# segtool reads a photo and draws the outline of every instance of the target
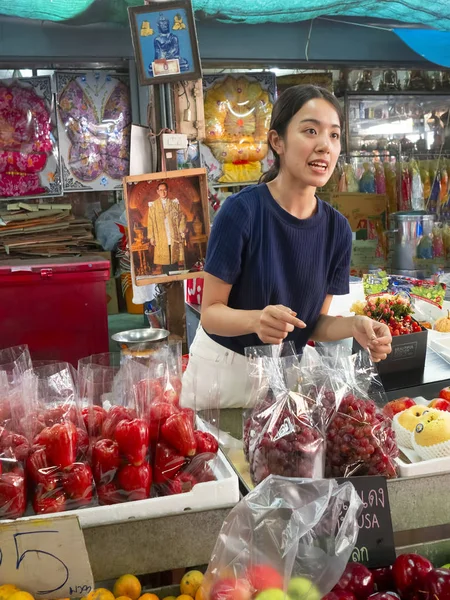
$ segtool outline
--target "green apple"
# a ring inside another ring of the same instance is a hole
[[[295,577],[290,580],[287,591],[289,596],[291,600],[321,600],[322,595],[314,584],[308,579],[304,577]]]
[[[440,568],[443,568],[450,569],[450,563],[448,563],[444,565]]]
[[[290,600],[283,590],[276,588],[270,588],[258,593],[254,600]]]

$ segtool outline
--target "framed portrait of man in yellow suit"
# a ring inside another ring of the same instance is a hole
[[[144,285],[151,283],[167,282],[177,279],[188,278],[188,273],[196,263],[204,258],[210,229],[208,201],[207,174],[205,169],[190,169],[126,177],[124,181],[124,192],[128,219],[129,243],[132,272],[136,285]]]

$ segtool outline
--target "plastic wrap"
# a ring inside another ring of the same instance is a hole
[[[363,504],[350,481],[339,486],[334,480],[311,481],[270,476],[236,505],[224,522],[213,552],[202,587],[202,597],[206,600],[223,600],[228,597],[248,600],[252,597],[281,600],[286,597],[296,600],[318,600],[331,590],[338,581],[344,570],[356,543],[358,534],[357,520]]]
[[[36,514],[46,514],[90,506],[96,502],[94,480],[88,458],[89,454],[89,440],[77,396],[76,373],[69,363],[56,363],[34,367],[33,374],[36,386],[30,396],[36,395],[32,407],[28,424],[28,436],[32,444],[27,461],[27,476],[29,480],[33,509]]]
[[[398,455],[398,449],[391,420],[382,413],[381,409],[387,402],[384,390],[367,352],[360,352],[348,358],[346,368],[341,371],[341,378],[349,384],[349,390],[343,398],[327,430],[327,444],[325,476],[330,477],[344,477],[366,475],[379,475],[391,478],[396,476],[395,459]]]
[[[259,395],[259,399],[252,412],[244,434],[252,481],[256,485],[272,474],[290,477],[321,478],[324,474],[325,448],[325,417],[322,407],[318,406],[313,399],[299,387],[297,392],[290,391],[290,379],[294,365],[299,363],[297,357],[274,358],[262,357],[258,363],[262,365],[263,371],[267,379],[268,389],[264,381],[262,387],[263,393]]]

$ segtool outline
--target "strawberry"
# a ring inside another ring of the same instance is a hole
[[[187,457],[195,455],[196,449],[196,444],[193,426],[186,414],[178,413],[169,417],[161,427],[161,432],[163,439]]]
[[[64,469],[62,476],[62,483],[64,491],[68,498],[76,501],[78,505],[87,505],[92,501],[93,491],[93,477],[91,469],[88,464],[78,463],[74,463],[74,464]]]
[[[197,454],[205,453],[209,453],[216,454],[219,447],[218,442],[214,436],[210,433],[201,431],[194,431],[194,436],[196,441],[197,447]]]
[[[160,435],[160,430],[162,425],[170,416],[178,413],[178,409],[174,405],[167,402],[154,402],[150,407],[149,415],[150,431],[150,437],[151,441],[157,441]]]
[[[97,493],[100,506],[101,505],[108,505],[115,504],[123,502],[126,498],[117,487],[113,481],[108,483],[102,484],[97,487]]]
[[[74,463],[76,459],[77,441],[77,429],[73,423],[69,422],[53,425],[48,432],[45,444],[48,461],[50,465],[58,466],[62,468],[66,467]]]
[[[35,413],[24,416],[20,421],[19,427],[17,432],[21,434],[30,439],[34,438],[38,434],[43,430],[46,426],[43,414],[39,413]]]
[[[33,509],[36,514],[46,514],[60,512],[64,511],[66,507],[66,497],[64,493],[61,489],[57,489],[51,492],[46,492],[39,484],[36,488],[33,500]]]
[[[44,447],[34,446],[31,451],[26,463],[27,471],[32,481],[36,484],[41,484],[41,485],[45,491],[50,491],[55,489],[59,484],[59,476],[56,468],[48,465],[46,451]]]
[[[148,451],[149,441],[149,427],[146,422],[141,419],[135,419],[131,421],[122,421],[118,423],[115,432],[115,438],[119,445],[120,452],[124,455],[128,462],[136,466],[141,465],[144,461]]]
[[[5,452],[10,455],[10,458],[14,458],[18,461],[22,462],[26,460],[28,456],[30,450],[30,446],[28,440],[23,435],[12,433],[6,436],[2,436],[1,445]]]
[[[102,428],[104,422],[107,416],[107,414],[103,407],[94,405],[83,408],[81,412],[85,426],[86,430],[90,437],[96,437],[100,435]]]
[[[185,457],[180,455],[178,452],[168,445],[163,442],[161,442],[156,445],[153,475],[155,484],[160,484],[174,477],[179,471],[186,461]]]
[[[96,442],[93,447],[92,456],[92,462],[94,477],[96,482],[109,482],[113,480],[120,465],[120,459],[119,446],[117,442],[109,439],[103,439]]]
[[[120,488],[128,493],[128,499],[132,501],[147,499],[150,495],[150,489],[152,481],[152,473],[150,465],[148,463],[144,463],[139,466],[128,465],[123,467],[118,474],[118,481]]]
[[[187,472],[178,473],[172,481],[168,483],[167,492],[168,495],[173,495],[183,493],[190,492],[197,482],[196,478],[191,474]]]
[[[23,516],[26,508],[26,489],[24,476],[11,472],[9,473],[3,473],[0,477],[0,517],[3,518],[14,519]]]
[[[132,419],[130,413],[126,407],[120,406],[113,406],[109,411],[103,424],[102,433],[103,437],[110,439],[114,439],[114,433],[117,425],[120,421],[124,420],[128,421]]]
[[[50,431],[50,429],[51,428],[47,427],[44,429],[35,436],[33,441],[33,445],[38,446],[46,446],[49,439]]]
[[[87,434],[86,430],[81,428],[77,428],[77,458],[79,462],[84,462],[84,460],[88,456],[90,443],[88,434]]]
[[[69,421],[77,425],[79,420],[78,417],[77,410],[76,406],[72,403],[65,403],[47,409],[44,414],[45,424],[50,427],[56,424],[60,424]]]

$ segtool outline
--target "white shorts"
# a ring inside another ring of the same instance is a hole
[[[210,408],[245,408],[251,406],[255,399],[252,393],[252,381],[247,372],[247,361],[245,357],[222,346],[210,338],[200,325],[191,346],[188,366],[184,374],[181,401],[181,405],[190,407],[196,410],[204,410]]]

